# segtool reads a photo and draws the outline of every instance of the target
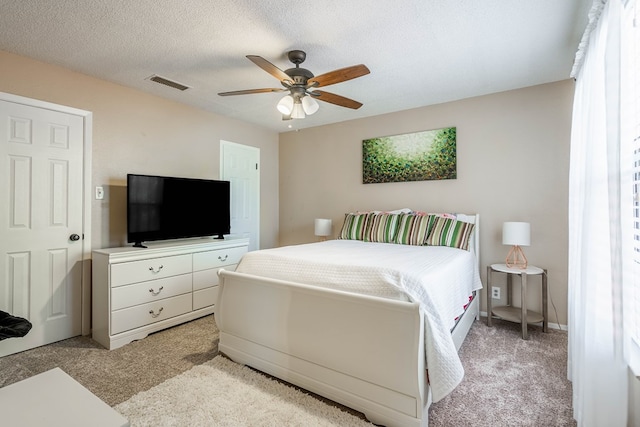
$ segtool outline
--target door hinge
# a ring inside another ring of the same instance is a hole
[[[258,170],[258,163],[256,163],[256,170]]]

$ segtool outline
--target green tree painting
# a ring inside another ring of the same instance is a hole
[[[456,179],[456,127],[446,128],[407,134],[368,139],[363,141],[363,183],[406,182],[410,181],[433,180]]]

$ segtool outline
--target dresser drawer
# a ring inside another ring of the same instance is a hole
[[[242,257],[247,251],[246,245],[241,247],[238,247],[201,252],[193,254],[193,270],[196,271],[220,267],[238,263]]]
[[[113,335],[173,317],[192,311],[192,294],[184,294],[154,302],[127,308],[112,312],[111,323],[111,335]]]
[[[193,290],[203,289],[208,287],[215,286],[219,284],[218,272],[221,268],[215,268],[206,270],[196,271],[193,274]],[[237,264],[220,267],[226,270],[231,271],[235,271]]]
[[[111,290],[111,310],[119,310],[128,307],[159,300],[190,292],[192,291],[192,274],[187,274],[133,284],[116,287]]]
[[[219,287],[216,286],[211,287],[193,292],[193,309],[196,310],[216,304],[217,300],[218,291]]]
[[[153,258],[145,260],[126,262],[111,265],[111,287],[115,287],[145,281],[158,279],[188,273],[192,271],[192,254],[186,254],[177,256]]]

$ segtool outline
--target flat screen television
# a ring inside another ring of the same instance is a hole
[[[127,174],[127,241],[137,247],[145,247],[142,242],[198,237],[214,237],[222,240],[224,234],[230,234],[230,181],[225,181],[159,176]]]

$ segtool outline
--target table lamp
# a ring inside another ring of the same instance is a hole
[[[327,236],[331,235],[332,229],[332,219],[315,219],[315,235],[320,237],[322,241],[327,240]]]
[[[530,246],[530,224],[525,222],[503,222],[502,239],[503,245],[512,245],[505,262],[508,268],[513,268],[526,269],[528,262],[520,246]]]

